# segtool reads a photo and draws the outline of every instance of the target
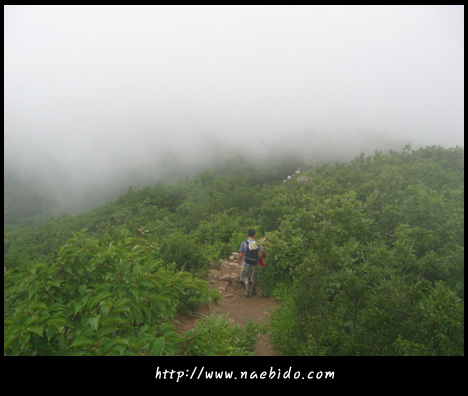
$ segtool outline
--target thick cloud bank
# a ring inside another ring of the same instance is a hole
[[[406,144],[455,146],[464,145],[464,6],[278,6],[40,5],[6,5],[5,10],[4,132],[5,166],[18,174],[34,178],[55,191],[76,200],[96,188],[112,190],[117,184],[128,180],[149,182],[172,170],[193,169],[209,165],[230,155],[241,154],[259,156],[280,149],[320,156],[333,155],[353,156],[364,150],[399,148]]]

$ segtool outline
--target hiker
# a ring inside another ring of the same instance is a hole
[[[239,250],[239,264],[242,264],[242,268],[240,278],[241,282],[244,282],[245,288],[245,296],[248,297],[256,294],[258,259],[262,257],[262,248],[258,245],[254,239],[255,235],[255,229],[249,229],[247,233],[247,240],[242,243]]]

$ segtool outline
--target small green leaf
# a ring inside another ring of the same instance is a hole
[[[101,307],[101,312],[103,316],[103,317],[107,317],[110,310],[110,307],[107,305],[103,304]]]
[[[61,283],[63,283],[63,281],[59,279],[54,279],[49,282],[49,284],[56,287],[60,287]]]
[[[43,335],[44,327],[45,326],[31,326],[27,328],[27,331],[38,335],[41,336]]]
[[[74,306],[74,313],[75,315],[87,304],[88,298],[86,297],[77,302]]]
[[[125,347],[129,347],[129,340],[125,338],[119,338],[115,339],[115,344],[121,345]]]
[[[68,321],[65,318],[61,317],[55,317],[53,318],[52,318],[47,321],[48,325],[52,326],[58,329],[66,325],[67,325]]]
[[[50,341],[57,333],[56,329],[52,328],[53,327],[49,327],[46,331],[46,333],[48,341]]]
[[[102,293],[95,297],[90,299],[88,302],[88,308],[91,309],[95,306],[100,302],[113,295],[110,293]]]
[[[154,356],[161,356],[165,346],[165,339],[162,337],[160,337],[154,342],[152,352],[151,350],[151,355]]]
[[[89,323],[92,328],[94,328],[94,330],[98,330],[96,329],[98,328],[101,315],[100,314],[94,317],[89,319]]]
[[[126,306],[127,305],[123,305],[117,308],[114,308],[113,312],[116,313],[125,312],[129,312],[131,311],[130,307]]]
[[[101,329],[98,333],[98,337],[101,338],[109,334],[113,334],[114,333],[119,329],[115,326],[110,325],[112,326],[108,326],[101,328]]]
[[[93,342],[89,338],[82,336],[74,340],[70,346],[71,347],[79,347],[88,345],[92,345]]]
[[[34,311],[43,310],[47,310],[48,312],[48,308],[47,305],[43,302],[35,302],[31,307]]]
[[[152,288],[155,286],[151,280],[147,279],[142,279],[140,282],[140,284],[147,287]]]

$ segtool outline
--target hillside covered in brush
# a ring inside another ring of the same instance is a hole
[[[184,336],[175,333],[173,324],[177,314],[195,310],[197,306],[215,298],[206,281],[209,264],[221,260],[239,248],[248,228],[256,228],[258,237],[266,238],[264,246],[267,264],[260,270],[259,281],[264,291],[278,300],[280,305],[272,317],[272,336],[282,355],[464,355],[464,148],[425,147],[413,151],[408,145],[404,150],[360,156],[349,162],[313,163],[293,158],[256,162],[235,158],[190,180],[155,184],[139,189],[130,189],[118,198],[84,214],[46,217],[31,202],[28,221],[22,221],[20,207],[14,208],[14,192],[9,195],[13,212],[5,213],[4,262],[4,354],[13,355],[250,355],[259,329],[255,327],[211,328],[208,321]],[[50,208],[51,201],[38,200],[44,208]]]

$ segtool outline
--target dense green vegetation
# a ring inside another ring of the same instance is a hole
[[[405,150],[401,153],[377,154],[371,157],[360,156],[349,164],[325,165],[313,170],[310,183],[290,185],[276,200],[282,221],[280,226],[269,234],[270,259],[264,275],[271,290],[275,289],[281,293],[282,305],[275,317],[275,336],[284,353],[295,355],[460,355],[464,353],[464,166],[463,149],[448,150],[433,147],[415,151]],[[280,279],[287,286],[279,289],[275,286]]]
[[[402,151],[359,156],[349,163],[311,165],[295,158],[256,163],[234,158],[221,167],[205,172],[194,180],[169,184],[158,183],[139,190],[133,190],[89,213],[75,216],[64,215],[26,225],[14,214],[6,225],[4,262],[8,271],[4,279],[4,353],[8,355],[61,354],[103,355],[116,354],[157,355],[252,355],[256,335],[261,329],[253,325],[241,328],[220,317],[205,317],[192,332],[179,336],[172,323],[178,313],[192,311],[199,305],[215,298],[204,279],[210,262],[219,260],[238,248],[248,228],[255,227],[259,236],[266,236],[267,265],[260,270],[260,281],[264,291],[280,300],[280,307],[273,316],[272,333],[279,350],[286,355],[464,355],[464,150],[460,148],[429,147],[413,150],[408,146]],[[284,184],[284,177],[299,167],[303,171]]]

